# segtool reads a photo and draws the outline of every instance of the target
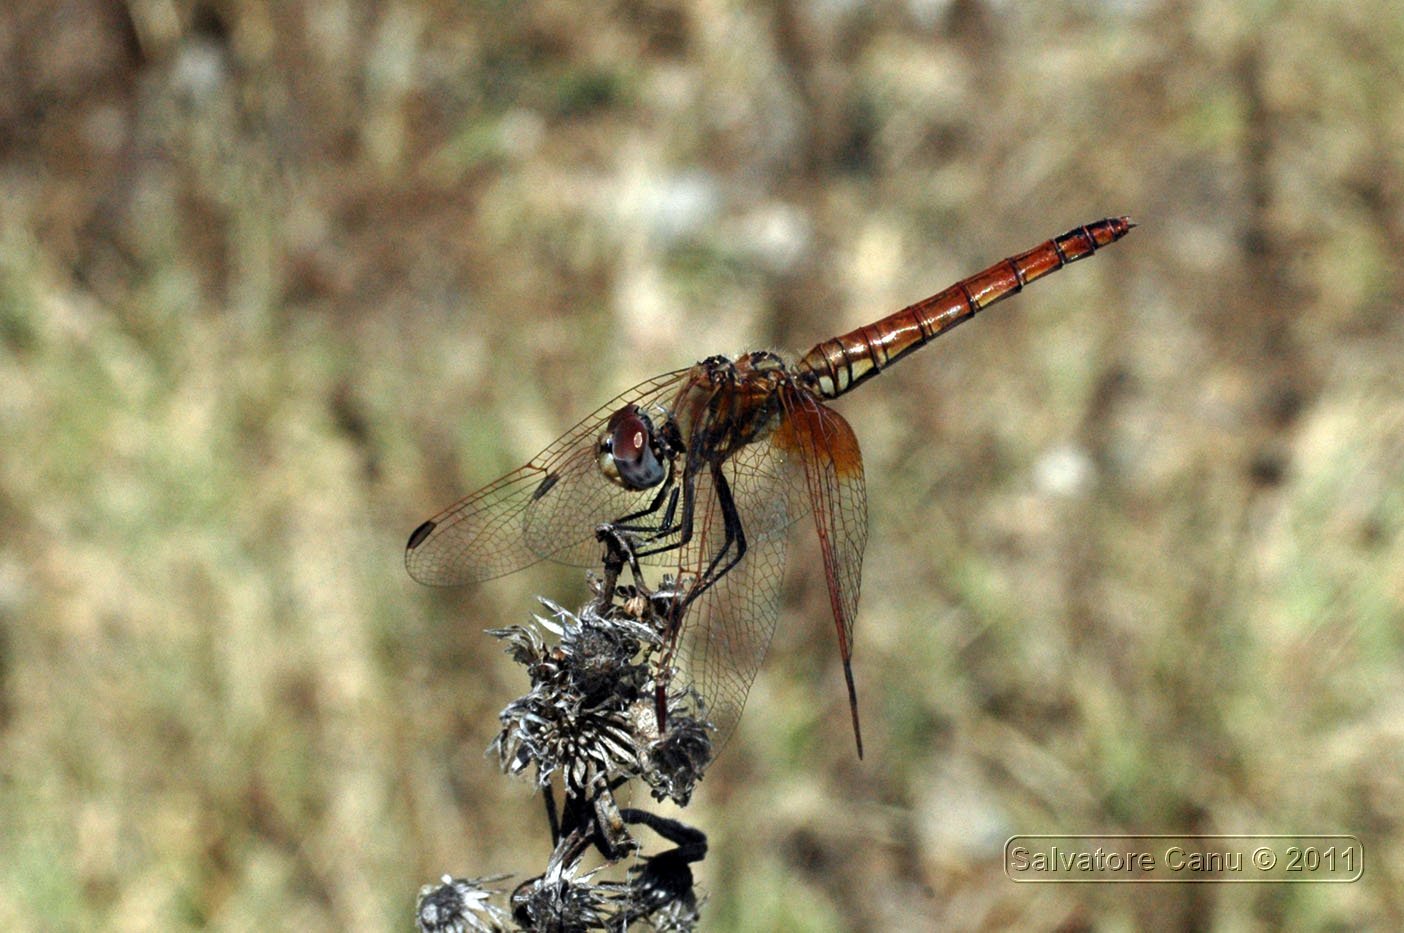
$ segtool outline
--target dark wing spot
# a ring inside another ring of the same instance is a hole
[[[424,541],[432,532],[436,527],[436,523],[432,520],[428,520],[423,523],[412,532],[407,545],[407,550],[412,550]]]
[[[556,474],[549,474],[532,493],[531,500],[536,501],[543,497],[558,481],[560,477]]]

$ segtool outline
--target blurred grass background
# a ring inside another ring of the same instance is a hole
[[[400,554],[414,524],[531,455],[616,390],[710,354],[767,345],[800,351],[1082,222],[1126,212],[1143,224],[1131,237],[982,317],[840,403],[865,447],[872,514],[856,660],[869,757],[855,761],[815,546],[797,534],[780,631],[737,734],[686,814],[714,843],[701,872],[709,929],[1136,928],[1323,929],[1404,927],[1404,323],[1396,261],[1404,247],[1404,18],[1391,2],[821,2],[450,2],[23,0],[0,7],[0,921],[4,929],[407,929],[417,888],[441,874],[537,873],[549,851],[537,801],[482,757],[500,707],[523,686],[482,628],[521,620],[538,591],[578,605],[580,573],[542,568],[475,589],[432,592],[407,580]],[[1001,870],[1003,838],[1032,832],[1357,832],[1366,847],[1364,879],[1345,885],[1013,885]]]

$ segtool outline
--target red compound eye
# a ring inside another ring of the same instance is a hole
[[[642,489],[654,486],[663,480],[666,471],[655,455],[652,423],[642,411],[632,404],[619,410],[611,418],[601,439],[599,454],[599,466],[609,479],[629,489]]]

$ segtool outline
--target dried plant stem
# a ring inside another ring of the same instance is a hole
[[[692,930],[699,916],[691,869],[708,851],[703,832],[645,810],[619,807],[615,794],[636,777],[646,782],[653,797],[686,806],[713,753],[703,699],[662,666],[681,616],[672,581],[667,578],[654,590],[645,588],[628,536],[607,525],[597,533],[605,548],[602,575],[589,574],[593,597],[575,613],[540,597],[545,613],[536,613],[528,624],[489,630],[528,673],[532,688],[501,710],[502,728],[489,748],[506,774],[530,773],[543,799],[553,850],[544,871],[507,891],[492,886],[508,875],[472,879],[448,877],[421,890],[417,907],[417,926],[427,933],[514,930],[625,930],[637,924],[661,930]],[[645,856],[630,829],[645,825],[675,847]],[[606,869],[632,858],[622,879],[605,879]],[[633,585],[618,584],[623,568],[631,568]],[[583,864],[592,849],[600,863],[587,871]]]

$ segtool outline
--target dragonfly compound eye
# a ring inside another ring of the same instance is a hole
[[[628,489],[639,490],[656,486],[664,479],[666,472],[658,458],[653,425],[648,417],[637,406],[629,405],[616,412],[611,418],[601,436],[598,451],[598,466],[608,479]]]

